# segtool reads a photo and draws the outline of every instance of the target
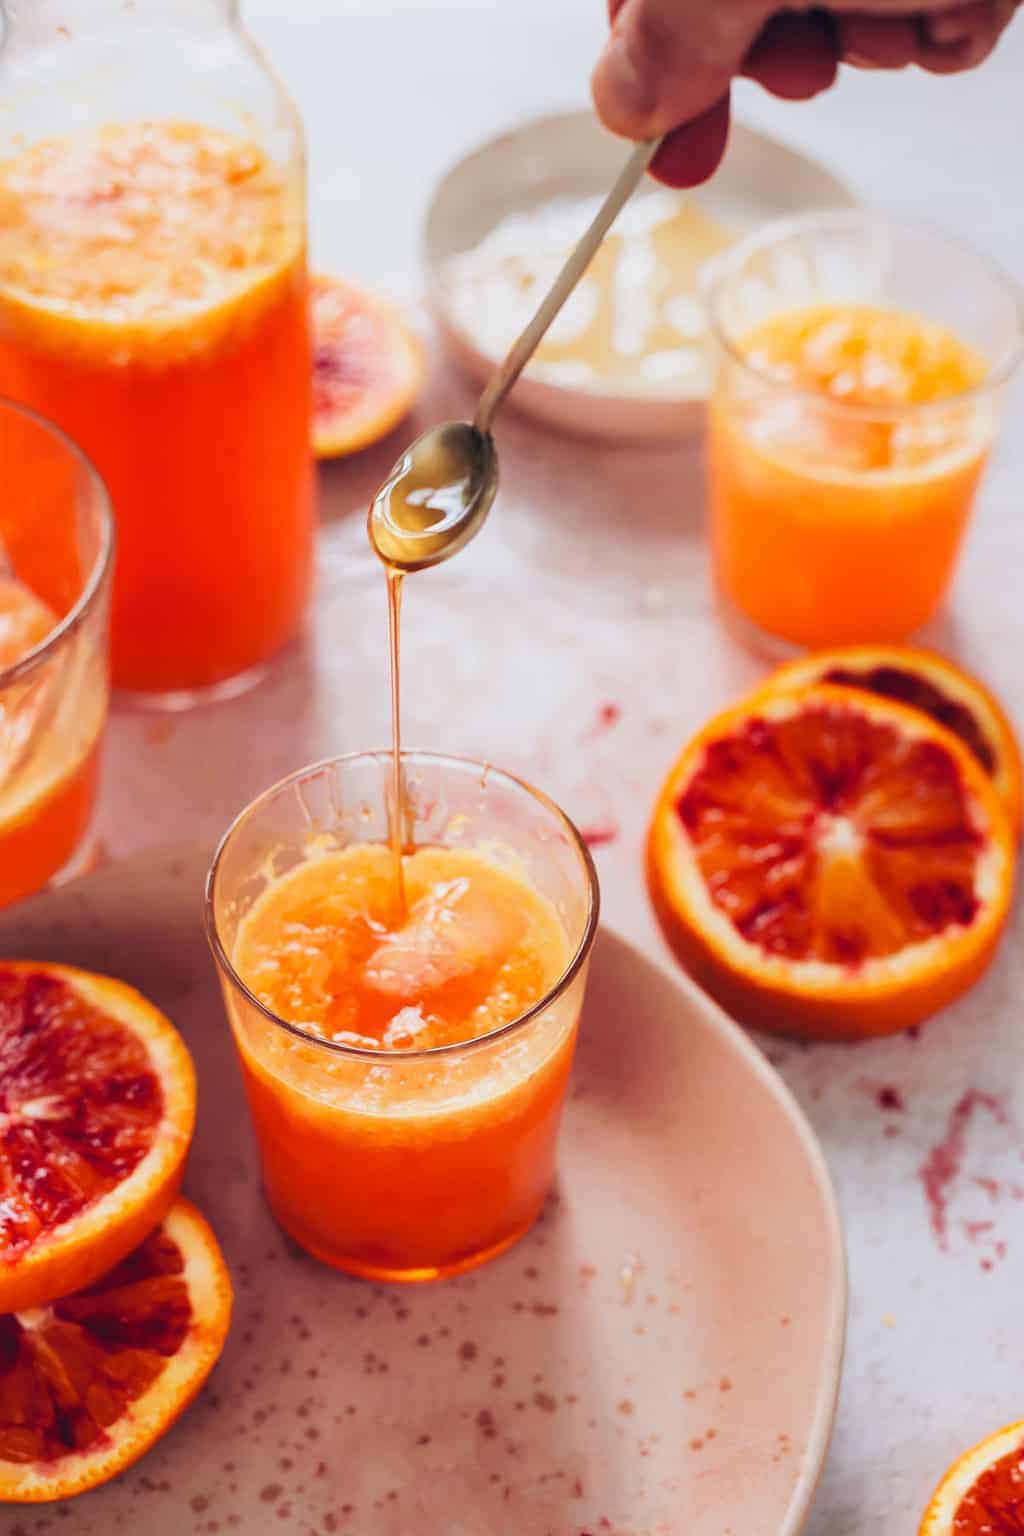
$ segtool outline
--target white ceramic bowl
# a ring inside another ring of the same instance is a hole
[[[505,218],[556,198],[591,198],[605,193],[624,161],[628,146],[602,129],[591,112],[581,111],[533,120],[485,144],[458,163],[440,183],[428,211],[425,228],[425,253],[430,297],[446,345],[471,378],[482,383],[494,364],[458,319],[445,272],[450,259],[472,249]],[[857,199],[839,179],[808,157],[740,123],[734,123],[726,159],[711,182],[689,195],[713,218],[742,234],[763,221],[817,209],[853,206]],[[561,430],[607,439],[648,440],[686,436],[700,429],[705,396],[679,385],[679,393],[651,392],[571,385],[531,376],[528,369],[511,396],[517,408]]]

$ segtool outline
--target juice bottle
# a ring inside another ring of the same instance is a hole
[[[40,40],[36,15],[15,20],[5,66],[15,105],[0,161],[0,392],[33,406],[62,425],[89,453],[110,489],[120,532],[112,618],[112,677],[119,688],[181,703],[210,690],[235,691],[296,633],[309,589],[313,519],[310,446],[311,360],[306,281],[302,140],[295,116],[258,57],[233,27],[233,8],[222,0],[142,1],[127,9],[108,0],[41,0],[53,24],[48,45]],[[50,71],[45,110],[39,101],[44,65]]]

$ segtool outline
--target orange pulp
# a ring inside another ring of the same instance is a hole
[[[555,1141],[578,1021],[569,1000],[557,1000],[508,1039],[483,1043],[481,1037],[515,1020],[552,990],[570,960],[567,936],[552,903],[517,873],[471,851],[429,847],[403,857],[408,919],[394,929],[394,887],[390,849],[362,844],[303,863],[267,886],[241,924],[233,956],[235,968],[256,996],[279,1017],[299,1025],[313,1040],[299,1040],[228,997],[271,1204],[285,1230],[315,1255],[346,1270],[379,1278],[419,1280],[457,1272],[505,1248],[533,1223],[553,1177]],[[363,1048],[364,1058],[328,1051],[320,1041]],[[435,1057],[408,1054],[437,1046],[458,1047]]]
[[[99,685],[85,687],[79,701],[71,740],[47,721],[50,688],[59,686],[59,680],[46,666],[0,690],[0,907],[40,889],[69,862],[88,825],[96,793],[100,738],[105,700]],[[0,671],[13,665],[45,638],[58,620],[52,609],[14,577],[0,576]]]
[[[32,406],[64,428],[91,456],[111,494],[120,534],[112,620],[113,681],[123,688],[146,691],[191,690],[213,685],[261,663],[289,639],[299,622],[309,583],[312,538],[311,363],[301,192],[253,143],[188,122],[138,122],[41,142],[0,166],[0,393]]]
[[[904,639],[930,620],[946,590],[993,434],[992,401],[974,393],[987,373],[984,359],[945,328],[914,315],[861,305],[820,305],[783,312],[749,333],[738,346],[751,371],[727,361],[710,409],[709,466],[713,552],[717,581],[725,599],[763,631],[806,647]]]

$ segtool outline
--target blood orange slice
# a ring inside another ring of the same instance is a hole
[[[338,278],[319,275],[311,279],[312,320],[314,348],[314,453],[319,458],[339,457],[358,451],[390,433],[410,411],[422,386],[425,369],[422,346],[393,306]]]
[[[91,1283],[123,1258],[158,1224],[175,1198],[194,1124],[195,1084],[191,1058],[172,1024],[137,992],[122,983],[62,966],[0,961],[0,1314],[39,1305]]]
[[[64,1498],[97,1486],[137,1460],[172,1424],[198,1393],[221,1352],[229,1325],[232,1300],[230,1279],[215,1238],[203,1217],[188,1201],[178,1200],[159,1227],[102,1279],[51,1305],[0,1316],[0,1501],[37,1502]]]
[[[854,687],[908,704],[928,714],[960,738],[991,777],[1005,805],[1014,830],[1019,837],[1021,823],[1022,773],[1020,752],[1012,726],[999,703],[978,679],[938,654],[917,648],[892,645],[858,645],[806,655],[779,669],[765,683],[764,692],[788,691],[815,683]]]
[[[743,1022],[780,1033],[849,1038],[887,1033],[919,1022],[961,994],[985,968],[1004,924],[1011,894],[1015,852],[1006,816],[989,778],[958,739],[921,712],[856,690],[822,686],[770,697],[759,696],[711,722],[682,753],[660,794],[648,839],[648,875],[652,898],[668,939],[698,978]]]
[[[988,1437],[963,1455],[950,1467],[929,1503],[919,1530],[919,1536],[1010,1536],[1024,1529],[1024,1422],[1017,1422]]]

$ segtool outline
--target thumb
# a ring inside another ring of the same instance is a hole
[[[722,99],[772,8],[772,0],[732,0],[727,4],[706,0],[624,0],[617,12],[609,39],[592,76],[592,94],[599,117],[610,130],[630,138],[652,137],[701,116]]]

